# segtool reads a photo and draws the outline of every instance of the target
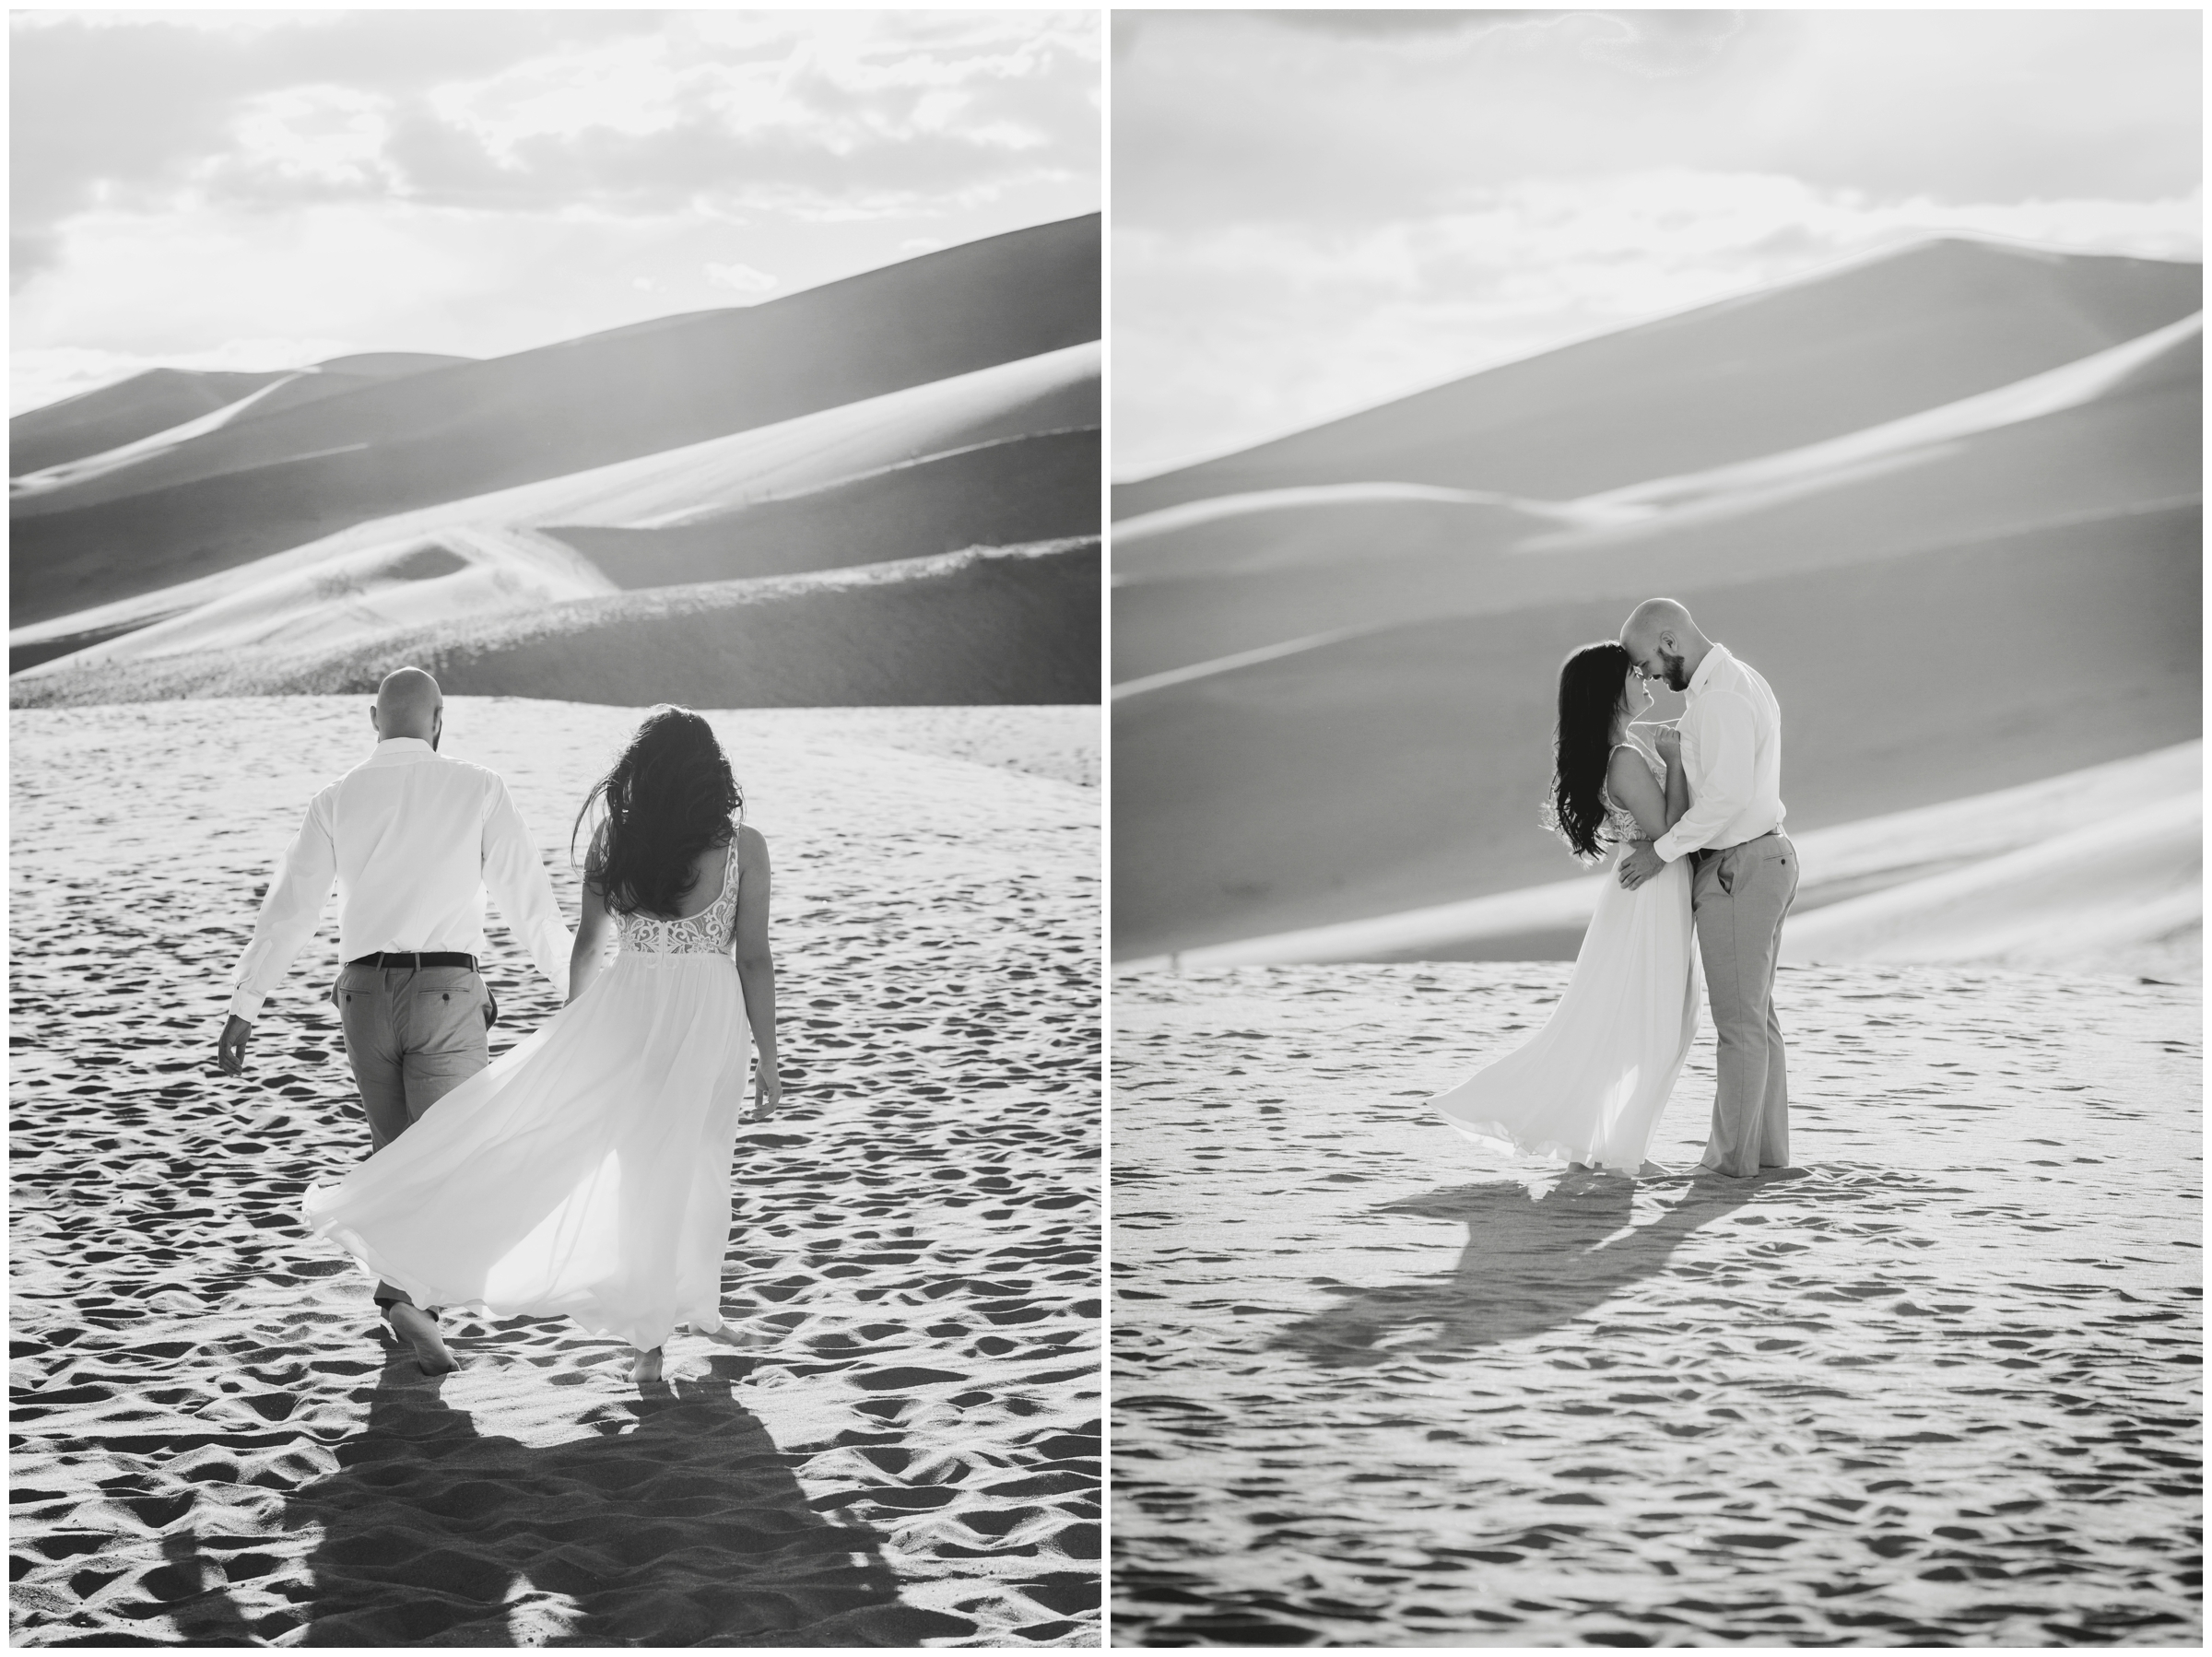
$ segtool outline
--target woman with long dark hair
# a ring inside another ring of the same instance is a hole
[[[1470,1137],[1585,1167],[1635,1174],[1646,1167],[1644,1155],[1695,1032],[1701,988],[1691,910],[1688,859],[1684,857],[1632,891],[1605,878],[1569,984],[1545,1027],[1524,1044],[1430,1102],[1451,1125]],[[1580,647],[1562,663],[1559,679],[1554,776],[1545,820],[1585,866],[1609,860],[1630,843],[1656,840],[1684,814],[1689,804],[1677,733],[1671,726],[1638,724],[1653,700],[1623,646],[1609,640]]]
[[[665,1339],[679,1327],[724,1341],[719,1280],[730,1221],[730,1166],[752,1050],[755,1112],[764,1117],[779,1105],[773,964],[768,939],[770,871],[765,840],[743,820],[742,796],[708,721],[685,708],[655,708],[582,804],[576,829],[592,820],[567,1006],[544,1027],[437,1102],[410,1129],[335,1185],[312,1187],[302,1205],[312,1227],[424,1306],[469,1306],[498,1315],[568,1315],[591,1333],[619,1335],[638,1350],[633,1379],[657,1380]],[[621,940],[611,966],[603,958],[610,933]]]

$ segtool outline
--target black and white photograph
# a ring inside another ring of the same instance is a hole
[[[1120,1646],[2200,1645],[2202,855],[2201,13],[2186,10],[2182,11],[1115,12],[1111,44],[1112,1633]]]
[[[1097,1646],[1101,1631],[1102,14],[1095,11],[53,10],[12,13],[9,1062],[12,1645]]]

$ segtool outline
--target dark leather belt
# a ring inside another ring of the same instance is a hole
[[[474,971],[478,968],[477,958],[469,954],[453,952],[386,952],[368,955],[345,962],[347,967],[406,968],[465,968]]]

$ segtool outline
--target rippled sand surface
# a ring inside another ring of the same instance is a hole
[[[1012,709],[996,736],[978,711],[871,711],[851,730],[825,711],[713,714],[774,857],[788,1111],[740,1137],[724,1310],[757,1343],[745,1354],[678,1335],[663,1387],[627,1384],[628,1351],[558,1321],[446,1319],[461,1372],[431,1381],[382,1340],[363,1278],[299,1224],[298,1194],[368,1152],[334,1019],[317,998],[335,964],[331,920],[257,1027],[246,1082],[214,1075],[213,1046],[258,888],[313,788],[367,752],[365,700],[350,697],[16,712],[12,730],[12,1628],[15,1643],[1092,1645],[1098,1639],[1097,793],[1024,770],[1080,746],[1061,717]],[[577,799],[636,716],[621,709],[454,699],[446,750],[503,770],[574,914],[565,841]],[[548,1016],[554,1001],[495,928],[500,1047]]]
[[[2199,1644],[2201,1024],[2195,991],[2149,982],[1930,969],[1783,969],[1777,993],[1793,1054],[1793,1169],[1749,1181],[1616,1179],[1522,1169],[1422,1119],[1422,1099],[1528,1036],[1566,983],[1564,963],[1249,969],[1114,979],[1116,1644]],[[1652,1152],[1670,1169],[1695,1164],[1711,1109],[1712,1037],[1705,1031]]]

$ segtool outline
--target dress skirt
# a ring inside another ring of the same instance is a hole
[[[643,1350],[661,1346],[679,1323],[708,1332],[720,1327],[721,1271],[731,1220],[730,1168],[747,1075],[749,1032],[737,975],[729,955],[624,951],[583,994],[482,1072],[448,1093],[398,1137],[335,1183],[310,1186],[301,1207],[311,1229],[340,1245],[371,1278],[384,1278],[425,1307],[470,1307],[493,1315],[566,1315],[592,1334],[617,1336]]]
[[[1632,893],[1621,887],[1609,864],[1568,987],[1544,1027],[1528,1041],[1428,1103],[1452,1126],[1471,1138],[1521,1152],[1634,1174],[1641,1167],[1697,1029],[1702,986],[1691,909],[1690,858],[1677,858]]]

